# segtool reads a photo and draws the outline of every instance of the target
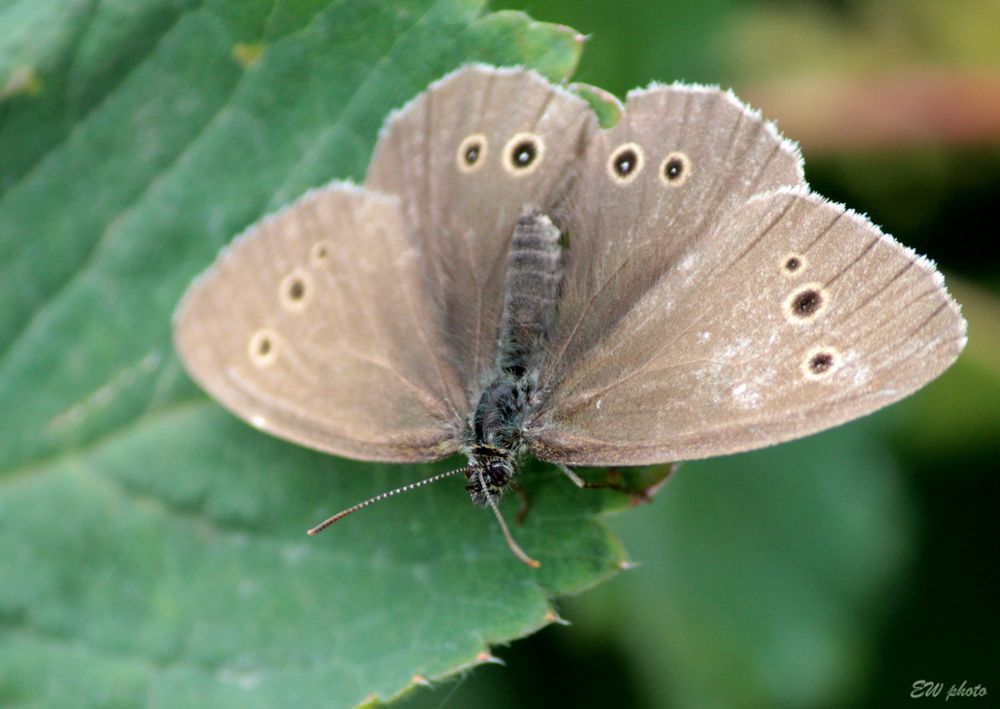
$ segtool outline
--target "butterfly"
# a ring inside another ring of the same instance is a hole
[[[364,501],[309,531],[314,532],[375,500],[461,472],[473,502],[493,508],[511,549],[524,562],[537,565],[514,541],[496,505],[526,454],[557,465],[580,486],[583,480],[568,466],[630,466],[696,459],[761,448],[852,420],[909,395],[950,367],[966,343],[966,324],[933,264],[880,231],[868,219],[809,190],[798,148],[730,92],[698,85],[655,85],[629,93],[616,126],[602,130],[584,99],[526,69],[468,65],[441,79],[386,119],[363,187],[339,181],[314,190],[239,235],[188,289],[175,315],[175,343],[189,373],[214,399],[257,428],[304,446],[355,459],[398,462],[431,461],[462,451],[469,465]]]

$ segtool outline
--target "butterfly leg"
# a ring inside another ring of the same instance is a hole
[[[521,503],[521,505],[516,517],[516,521],[519,526],[522,526],[531,508],[530,499],[525,490],[520,486],[517,483],[511,482],[509,487],[519,496]]]
[[[640,502],[648,502],[651,498],[648,491],[633,488],[622,483],[620,474],[615,470],[609,470],[606,480],[592,482],[585,480],[566,465],[561,463],[554,463],[575,485],[582,489],[588,489],[607,488],[628,494]]]
[[[556,463],[556,466],[576,485],[581,488],[584,488],[593,486],[582,478],[566,465],[561,463]]]

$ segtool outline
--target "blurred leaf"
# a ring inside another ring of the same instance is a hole
[[[806,151],[830,151],[907,148],[939,144],[980,144],[993,142],[1000,138],[1000,71],[984,72],[928,71],[926,67],[872,78],[862,78],[848,75],[800,77],[746,85],[740,92],[745,100],[780,119],[783,130],[795,136]]]
[[[968,455],[977,448],[986,451],[996,446],[1000,429],[1000,367],[995,354],[1000,350],[1000,297],[962,281],[951,279],[948,285],[961,305],[963,313],[969,324],[969,343],[956,365],[924,390],[919,397],[913,397],[898,408],[901,436],[913,455],[918,456],[934,453],[943,458],[959,454]],[[955,471],[943,468],[941,474],[952,475]]]
[[[806,151],[908,147],[945,143],[978,144],[995,142],[1000,136],[1000,50],[995,28],[1000,24],[1000,0],[958,0],[944,4],[936,0],[886,0],[874,3],[854,1],[839,11],[821,3],[755,4],[742,10],[716,38],[717,51],[734,73],[742,97],[780,121],[783,131],[799,140]]]
[[[381,2],[185,0],[63,2],[15,3],[0,8],[0,406],[5,413],[0,431],[0,618],[0,704],[64,706],[351,706],[484,661],[489,646],[524,635],[552,621],[548,597],[582,589],[612,575],[624,557],[622,547],[594,515],[629,502],[621,493],[582,494],[549,467],[524,473],[533,509],[516,536],[544,565],[533,572],[510,555],[490,514],[472,508],[460,484],[444,485],[385,504],[311,541],[303,531],[339,507],[445,467],[363,465],[311,453],[254,432],[205,399],[184,376],[170,346],[170,314],[183,289],[235,232],[313,185],[362,174],[384,115],[464,60],[531,64],[556,81],[571,75],[582,45],[575,31],[510,12],[483,16],[476,0]]]
[[[885,427],[884,414],[806,439],[750,454],[682,465],[651,504],[611,519],[637,561],[637,567],[583,596],[563,601],[563,615],[574,625],[545,631],[547,642],[538,650],[541,635],[502,654],[515,670],[545,686],[571,706],[612,706],[608,691],[619,691],[619,705],[633,707],[724,708],[829,707],[858,705],[870,674],[869,660],[883,625],[893,612],[903,570],[908,570],[915,542],[913,507],[892,455],[871,433]],[[486,672],[413,696],[404,705],[409,709],[454,706],[505,709],[532,705],[531,690],[516,687],[507,673]],[[617,647],[625,657],[619,663],[608,661],[609,648]],[[570,664],[569,677],[558,676]]]
[[[644,677],[648,706],[709,707],[829,707],[852,703],[866,676],[866,658],[876,637],[877,623],[888,609],[883,598],[912,553],[912,514],[891,454],[868,433],[869,422],[859,422],[809,439],[750,454],[682,465],[652,505],[612,520],[640,567],[570,604],[564,614],[592,632],[616,638]]]
[[[599,124],[602,128],[610,128],[616,125],[624,108],[622,102],[612,94],[599,87],[577,82],[571,85],[571,89],[588,103],[597,116]]]
[[[718,82],[721,65],[718,54],[704,51],[719,26],[733,10],[746,3],[740,0],[701,0],[689,3],[630,0],[611,2],[604,0],[500,0],[492,5],[522,9],[541,19],[569,23],[591,39],[577,75],[580,79],[622,96],[630,89],[646,84],[652,79],[667,81],[675,80]]]
[[[830,75],[878,76],[907,67],[981,69],[994,70],[1000,63],[1000,44],[996,40],[996,29],[1000,24],[1000,0],[955,0],[943,3],[938,0],[849,0],[844,2],[747,3],[725,23],[726,31],[717,38],[715,46],[728,65],[745,77],[753,78]]]

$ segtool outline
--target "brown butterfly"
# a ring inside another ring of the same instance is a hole
[[[512,539],[496,505],[526,453],[558,465],[581,486],[570,466],[637,465],[693,459],[748,450],[797,438],[862,416],[910,394],[943,372],[963,350],[966,325],[934,265],[884,234],[868,219],[809,191],[798,149],[731,93],[695,85],[656,85],[630,93],[616,127],[601,130],[587,102],[527,70],[473,65],[449,74],[387,119],[363,188],[340,182],[315,190],[241,234],[191,287],[176,312],[175,341],[189,372],[216,400],[259,429],[312,448],[365,461],[429,461],[463,451],[470,465],[375,497],[373,501],[460,472],[475,504],[493,507],[511,547],[524,562],[537,565]],[[371,499],[332,518],[312,532],[370,503]]]

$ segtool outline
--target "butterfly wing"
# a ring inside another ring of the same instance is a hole
[[[192,285],[175,314],[175,344],[189,372],[207,392],[243,419],[268,432],[309,447],[354,458],[393,461],[436,459],[456,450],[465,404],[457,374],[450,365],[441,335],[433,326],[433,307],[424,290],[416,250],[408,238],[397,199],[341,183],[313,191],[285,210],[251,227],[220,254],[216,263]]]
[[[552,85],[531,71],[470,65],[442,79],[389,118],[378,143],[366,182],[369,187],[400,196],[405,217],[417,239],[428,291],[436,305],[441,329],[448,334],[451,358],[460,372],[467,373],[464,384],[468,397],[476,395],[484,371],[492,365],[503,303],[506,257],[515,222],[528,206],[543,207],[558,201],[571,187],[584,149],[597,126],[591,110],[580,98]]]
[[[705,241],[722,217],[754,194],[781,186],[803,184],[802,161],[796,146],[780,137],[774,128],[742,104],[730,92],[677,84],[630,92],[621,118],[614,128],[596,133],[587,149],[584,168],[568,199],[558,207],[560,225],[568,234],[565,277],[551,359],[543,375],[542,389],[549,387],[593,347],[604,341],[608,332],[666,272],[686,267],[686,260],[718,247]],[[630,171],[622,177],[616,170],[627,157]]]
[[[685,136],[684,132],[662,145],[652,119],[632,118],[631,142],[660,147],[647,164],[655,168],[671,153],[681,154],[687,178],[673,185],[654,171],[621,185],[604,170],[605,184],[592,183],[578,204],[623,205],[608,211],[616,222],[634,225],[620,232],[603,223],[604,240],[624,239],[625,245],[600,248],[596,230],[580,255],[573,240],[569,257],[587,259],[571,266],[562,324],[543,375],[545,400],[525,431],[531,448],[542,459],[587,465],[637,464],[701,458],[752,449],[806,435],[865,414],[904,397],[938,375],[953,362],[965,343],[965,324],[932,264],[899,245],[864,218],[795,185],[797,155],[753,114]],[[625,136],[594,141],[588,174],[592,178]],[[632,250],[644,257],[637,271],[627,253]],[[666,101],[675,100],[676,87],[661,90]],[[630,111],[643,112],[643,105],[630,103]]]

